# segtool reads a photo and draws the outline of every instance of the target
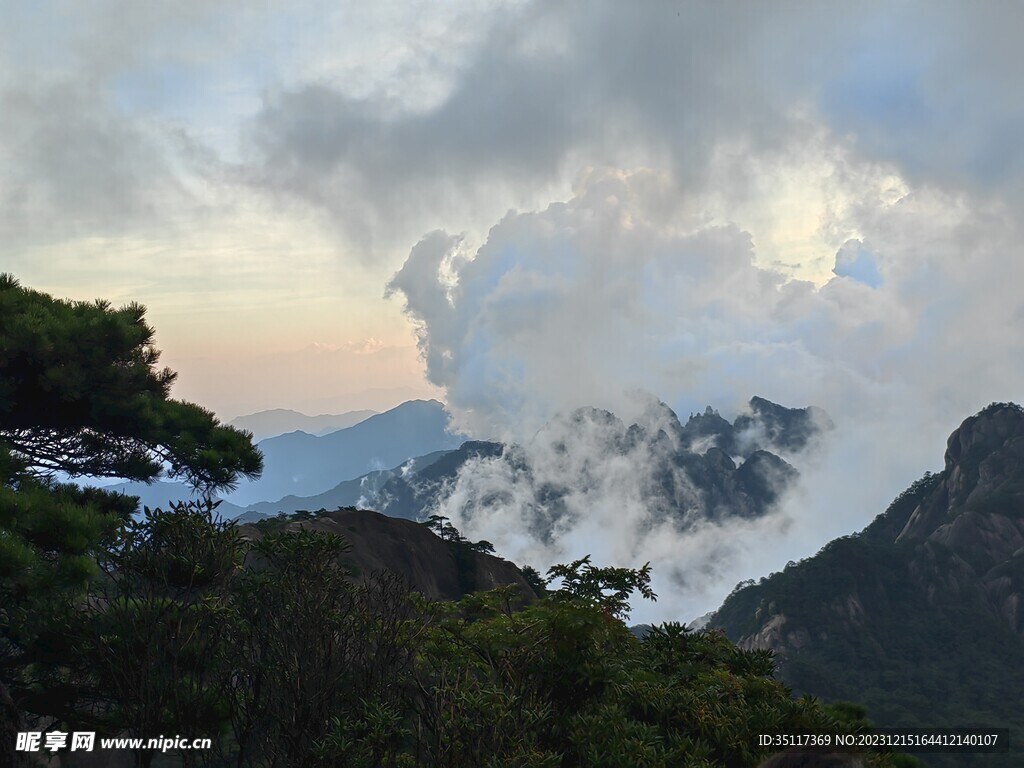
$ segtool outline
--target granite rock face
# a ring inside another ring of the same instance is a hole
[[[949,438],[945,455],[945,465],[937,486],[915,509],[897,538],[898,542],[918,542],[924,551],[933,550],[951,554],[954,573],[944,576],[947,587],[983,600],[1018,632],[1024,633],[1020,608],[1024,587],[1024,411],[1014,404],[996,404],[965,421]],[[922,582],[927,579],[928,570],[922,566],[915,570]]]

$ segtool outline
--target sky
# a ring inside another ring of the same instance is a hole
[[[721,559],[763,571],[866,523],[924,470],[939,468],[945,439],[961,420],[992,401],[1024,400],[1024,296],[1020,250],[1024,193],[1024,99],[1016,81],[1024,66],[1024,5],[1012,2],[530,2],[519,0],[428,2],[0,2],[0,266],[27,285],[64,297],[145,303],[166,364],[181,373],[174,394],[212,408],[224,419],[276,406],[312,413],[387,407],[414,396],[447,401],[456,425],[475,436],[528,440],[550,416],[581,404],[628,410],[640,390],[661,399],[683,416],[710,403],[732,418],[755,393],[789,406],[821,405],[838,425],[830,444],[808,460],[781,539],[763,557],[738,544]],[[596,534],[580,533],[551,557],[579,552]],[[641,539],[607,555],[639,559]],[[758,574],[722,566],[718,582]]]

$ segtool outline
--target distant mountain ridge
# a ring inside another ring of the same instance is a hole
[[[456,451],[437,451],[403,462],[399,466],[386,470],[376,470],[351,480],[344,481],[326,492],[306,497],[290,495],[276,501],[261,502],[248,506],[245,511],[267,516],[282,512],[291,513],[302,510],[315,511],[322,509],[329,510],[347,507],[366,507],[379,505],[381,498],[390,494],[383,489],[398,478],[410,473],[421,474],[430,465],[447,455]],[[401,514],[389,508],[387,515],[415,520],[417,515]]]
[[[315,436],[319,436],[335,431],[353,426],[379,413],[373,410],[356,410],[338,414],[323,414],[311,416],[290,409],[271,409],[241,416],[231,420],[228,425],[252,432],[254,441],[259,441],[272,437],[296,431],[301,431]]]
[[[1019,713],[1024,701],[1024,409],[1009,403],[996,403],[964,421],[948,439],[943,470],[915,482],[861,533],[832,541],[817,554],[755,584],[742,585],[728,598],[711,621],[745,648],[768,648],[779,654],[781,678],[797,690],[830,699],[857,699],[867,704],[874,721],[887,725],[1010,725],[1013,756],[929,756],[928,765],[970,766],[1019,765],[1024,739]]]
[[[803,449],[831,423],[820,409],[791,409],[754,397],[749,411],[731,424],[710,408],[682,425],[669,407],[660,402],[654,431],[635,424],[627,425],[611,412],[594,408],[581,408],[552,420],[540,432],[543,440],[551,433],[552,461],[571,461],[575,440],[601,441],[600,450],[610,456],[641,450],[651,457],[651,485],[646,502],[659,514],[682,525],[685,518],[756,517],[766,513],[797,474],[796,468],[769,450],[783,442],[791,454]],[[470,440],[454,450],[439,453],[339,484],[329,491],[310,497],[293,497],[246,506],[247,511],[263,515],[355,505],[373,508],[390,516],[421,520],[436,510],[438,503],[457,483],[460,471],[468,461],[496,462],[526,487],[533,502],[532,514],[539,529],[550,526],[567,514],[565,499],[584,480],[572,469],[561,484],[541,475],[524,446]],[[473,515],[473,504],[506,504],[501,496],[472,499],[464,514]],[[718,448],[719,441],[729,449]]]
[[[240,514],[251,504],[292,495],[310,496],[329,490],[342,481],[358,477],[374,470],[401,465],[410,459],[437,451],[454,449],[464,440],[448,431],[448,415],[441,403],[432,400],[407,402],[389,411],[372,416],[350,427],[321,436],[295,432],[267,439],[257,444],[264,455],[264,474],[258,481],[241,483],[235,492],[223,494],[220,512],[224,517],[233,518]],[[128,483],[109,487],[109,489],[140,497],[140,506],[166,506],[170,502],[194,498],[189,486],[174,482],[158,482],[152,484]]]
[[[312,495],[332,489],[339,481],[354,478],[374,470],[395,466],[411,458],[440,450],[457,448],[464,440],[448,430],[449,417],[440,401],[408,401],[387,412],[373,416],[351,427],[318,437],[295,431],[259,442],[259,447],[264,456],[264,473],[258,480],[241,484],[238,489],[227,497],[233,504],[246,505],[289,495]]]

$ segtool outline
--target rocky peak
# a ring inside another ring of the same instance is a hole
[[[792,453],[802,450],[820,431],[832,429],[834,425],[823,410],[814,406],[798,409],[784,407],[759,396],[754,396],[749,403],[750,414],[742,414],[734,421],[734,428],[738,434],[748,432],[748,441],[753,436],[754,448],[761,448]]]
[[[709,406],[701,413],[691,414],[681,433],[683,444],[693,451],[703,453],[711,447],[722,449],[732,456],[747,457],[759,450],[792,454],[802,451],[817,434],[834,426],[824,410],[813,406],[800,409],[786,407],[755,395],[748,403],[748,412],[739,415],[732,424],[721,416],[718,411]]]
[[[981,454],[987,454],[999,449],[1010,439],[1024,435],[1024,408],[1014,403],[993,403],[977,414],[966,419],[949,437],[945,454],[945,468],[949,470],[962,461],[966,461]]]
[[[703,413],[691,414],[681,432],[683,443],[688,449],[702,453],[709,447],[718,447],[730,453],[733,449],[733,425],[725,419],[709,405]]]
[[[857,561],[879,547],[893,573],[900,573],[898,589],[916,590],[927,605],[964,603],[1024,635],[1024,410],[1013,404],[994,404],[964,421],[948,438],[943,472],[927,475],[905,492],[862,533],[833,541],[816,556],[802,562],[791,575],[774,575],[774,579],[812,578],[798,573],[833,574],[840,569],[849,573],[845,581],[836,581],[835,605],[813,609],[819,614],[808,622],[809,614],[795,624],[786,606],[761,605],[755,620],[758,629],[740,635],[752,647],[770,647],[783,653],[796,648],[790,634],[803,627],[816,636],[814,626],[853,619],[835,606],[858,597],[857,589],[872,589],[872,583]],[[780,470],[772,465],[779,459],[771,454],[755,454],[737,469],[738,476],[760,456],[762,477]],[[881,611],[879,593],[862,605],[861,614]],[[786,632],[780,630],[785,619],[773,620],[776,613],[789,615]]]
[[[945,454],[945,465],[938,484],[918,505],[896,540],[903,541],[935,539],[955,548],[962,546],[971,551],[971,561],[978,565],[1003,559],[1022,545],[1015,533],[1024,517],[1024,410],[1015,404],[995,403],[964,421],[949,437]],[[989,539],[1004,537],[1005,543]]]
[[[1024,689],[1024,668],[1018,662],[1024,655],[1024,410],[1012,404],[994,404],[961,424],[948,439],[944,469],[915,482],[861,533],[835,539],[814,556],[786,566],[782,572],[738,585],[710,622],[745,648],[768,648],[778,653],[780,677],[795,690],[832,700],[857,698],[890,723],[911,725],[921,721],[959,723],[967,716],[1014,724],[1004,713],[1018,710],[1020,691]]]

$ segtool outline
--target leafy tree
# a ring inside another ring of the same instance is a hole
[[[524,579],[537,597],[544,597],[547,593],[547,582],[537,569],[530,566],[523,566],[520,570]]]
[[[517,610],[510,588],[465,597],[457,604],[424,606],[432,627],[423,644],[417,672],[420,695],[410,701],[413,715],[404,732],[415,740],[408,753],[415,766],[539,766],[567,768],[631,766],[709,768],[754,766],[768,754],[756,739],[760,733],[849,732],[849,717],[841,720],[812,699],[793,700],[790,691],[773,678],[776,665],[770,652],[740,650],[718,631],[691,632],[678,623],[654,627],[641,642],[610,612],[621,610],[633,591],[648,590],[649,571],[594,567],[587,558],[551,570],[563,578],[561,590]],[[889,756],[872,755],[866,765],[896,765]]]
[[[145,519],[129,522],[117,544],[99,558],[105,576],[93,585],[86,603],[77,611],[64,655],[89,672],[78,699],[78,714],[84,722],[114,733],[126,731],[141,736],[172,733],[198,735],[218,734],[229,723],[230,675],[223,664],[238,628],[228,607],[229,588],[240,571],[247,548],[233,525],[215,517],[215,503],[209,501],[180,503],[167,510],[149,510]],[[137,764],[148,766],[155,753],[143,749],[137,753]]]
[[[557,600],[580,599],[596,603],[610,615],[623,620],[628,618],[631,607],[627,600],[634,590],[647,600],[656,601],[656,594],[650,589],[651,567],[649,562],[639,569],[592,566],[589,555],[569,564],[560,564],[549,569],[547,584],[561,580],[561,587],[551,595]]]
[[[312,764],[390,766],[399,729],[392,722],[406,688],[423,624],[412,620],[407,588],[397,577],[380,572],[357,584],[342,561],[350,546],[343,538],[314,530],[273,532],[252,545],[250,569],[235,583],[231,605],[239,627],[226,669],[230,670],[234,699],[231,714],[238,747],[237,764],[287,766]]]
[[[60,480],[85,476],[150,481],[162,473],[183,479],[205,493],[232,487],[239,476],[256,477],[262,470],[262,457],[252,445],[249,434],[221,425],[210,411],[169,397],[175,373],[156,367],[159,356],[141,304],[114,309],[106,302],[65,301],[21,286],[11,275],[0,275],[0,708],[13,704],[39,714],[63,714],[75,694],[72,685],[44,690],[33,666],[52,662],[54,644],[90,579],[99,573],[94,556],[117,540],[120,527],[135,509],[136,499],[93,489],[81,489]]]
[[[433,514],[420,524],[430,529],[440,538],[446,542],[461,543],[467,541],[461,533],[450,521],[449,517]]]
[[[492,543],[484,539],[476,542],[467,542],[467,546],[474,551],[484,554],[495,554],[495,549]]]
[[[472,542],[466,539],[448,517],[434,514],[420,524],[430,529],[440,538],[446,542],[455,560],[460,587],[463,593],[468,593],[476,590],[476,560],[475,553],[486,554],[493,554],[495,550],[492,544],[486,540]]]

